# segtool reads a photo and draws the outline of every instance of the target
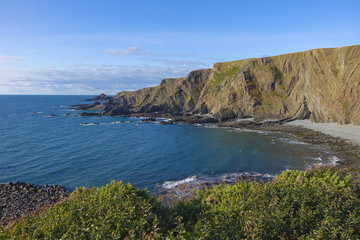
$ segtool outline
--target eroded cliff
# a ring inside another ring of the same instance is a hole
[[[185,78],[164,79],[160,85],[131,92],[120,92],[105,104],[105,114],[147,113],[196,114],[213,114],[219,121],[235,118],[245,118],[250,117],[264,119],[309,119],[315,122],[335,122],[360,125],[360,45],[347,47],[324,49],[316,49],[307,51],[264,58],[256,58],[215,64],[212,69],[197,70],[192,72]]]

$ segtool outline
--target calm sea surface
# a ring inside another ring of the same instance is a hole
[[[72,190],[79,185],[103,186],[113,179],[130,182],[138,187],[152,190],[156,184],[168,187],[184,182],[219,180],[244,175],[270,177],[288,169],[305,169],[307,165],[319,163],[326,164],[334,160],[325,149],[299,142],[293,136],[262,132],[221,129],[210,126],[170,125],[162,125],[152,122],[140,122],[140,118],[106,117],[78,117],[75,111],[67,110],[68,105],[86,103],[78,101],[92,96],[0,96],[0,183],[22,181],[38,184],[61,184]],[[83,125],[87,123],[101,123],[92,125]]]

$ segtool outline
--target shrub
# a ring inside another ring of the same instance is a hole
[[[121,182],[112,181],[111,183],[101,188],[78,188],[73,192],[71,197],[67,201],[59,203],[57,206],[50,208],[47,212],[34,216],[27,217],[22,221],[17,222],[10,226],[2,233],[4,238],[15,239],[21,238],[26,239],[119,239],[129,238],[133,239],[146,238],[150,236],[156,237],[157,235],[159,221],[156,214],[161,211],[159,204],[154,199],[149,197],[149,192],[140,190],[129,184],[125,185]]]
[[[232,186],[228,185],[215,187],[199,193],[195,199],[186,204],[192,207],[196,202],[201,202],[201,212],[197,217],[196,223],[191,231],[193,235],[205,239],[241,239],[245,238],[258,239],[358,239],[360,235],[360,198],[356,188],[350,183],[349,178],[340,176],[333,170],[318,169],[308,172],[286,171],[276,177],[274,181],[267,183],[242,181]]]
[[[102,188],[78,188],[67,201],[62,202],[42,213],[33,216],[29,216],[6,227],[0,228],[0,239],[360,239],[360,196],[358,187],[350,182],[349,176],[341,176],[335,170],[319,168],[308,172],[294,171],[285,171],[270,182],[240,181],[233,185],[216,186],[204,191],[198,191],[196,196],[185,202],[180,202],[172,207],[162,207],[160,202],[149,196],[147,191],[138,189],[129,184],[125,185],[121,182],[114,181]]]

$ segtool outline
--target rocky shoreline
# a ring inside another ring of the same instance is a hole
[[[14,183],[10,182],[5,184],[0,184],[0,225],[6,225],[16,219],[20,219],[24,215],[28,215],[35,212],[40,211],[42,208],[54,205],[56,203],[67,198],[70,194],[70,192],[66,190],[64,186],[54,185],[46,185],[42,186],[29,183],[21,182],[16,182]]]
[[[243,128],[255,130],[267,131],[285,133],[291,134],[297,137],[300,141],[316,145],[325,146],[333,153],[338,156],[340,160],[335,167],[340,171],[350,171],[360,177],[360,146],[354,142],[338,137],[336,137],[316,131],[299,126],[291,126],[281,123],[274,123],[254,124],[245,125],[245,127],[241,127],[244,123],[234,122],[224,122],[226,123],[217,124],[222,127],[226,127],[239,128]]]
[[[335,166],[338,171],[346,171],[350,172],[356,176],[360,176],[360,145],[352,141],[338,137],[335,137],[321,132],[298,126],[287,125],[287,123],[296,119],[272,120],[258,120],[254,119],[248,120],[245,119],[240,121],[236,120],[230,120],[222,122],[217,121],[215,118],[209,116],[201,117],[197,115],[192,116],[181,117],[177,116],[166,122],[160,122],[160,124],[176,124],[180,123],[189,124],[213,124],[218,127],[240,129],[244,129],[273,132],[291,134],[297,137],[300,141],[311,144],[325,146],[335,155],[341,160]],[[360,184],[360,177],[354,177],[355,180]]]
[[[293,135],[300,141],[306,143],[322,146],[328,148],[331,153],[338,157],[339,160],[334,167],[340,174],[345,173],[343,174],[352,173],[352,181],[360,187],[360,146],[354,142],[338,137],[336,137],[317,131],[305,128],[301,126],[296,126],[286,125],[286,121],[263,121],[245,120],[243,121],[237,121],[215,122],[214,125],[221,128],[245,129],[250,130],[273,132],[289,134]],[[173,205],[178,201],[185,201],[195,194],[197,190],[202,190],[206,187],[222,184],[232,184],[235,182],[216,182],[214,183],[204,183],[191,185],[187,183],[177,185],[176,187],[169,189],[162,189],[158,197],[162,201],[169,205]],[[195,122],[193,117],[192,120],[177,117],[163,124],[177,124],[179,123],[194,124],[206,122],[206,120],[196,121]],[[253,178],[242,178],[236,180],[260,180],[252,177]],[[214,123],[211,119],[208,123]]]
[[[146,122],[148,119],[152,121],[156,118],[167,118],[167,121],[160,121],[160,125],[175,124],[214,124],[219,127],[268,131],[292,134],[299,138],[302,142],[318,145],[325,145],[341,159],[337,166],[338,170],[346,170],[354,173],[360,176],[360,145],[342,138],[329,135],[324,133],[299,126],[286,125],[286,123],[297,120],[297,118],[287,118],[274,120],[264,119],[241,119],[240,120],[235,119],[233,115],[223,112],[219,115],[201,114],[180,114],[155,112],[149,113],[132,113],[120,111],[108,111],[106,105],[107,104],[94,103],[92,104],[73,105],[73,110],[82,111],[88,111],[86,112],[81,112],[79,116],[113,116],[136,117],[144,117]],[[99,112],[95,112],[92,110],[99,110],[103,110]]]

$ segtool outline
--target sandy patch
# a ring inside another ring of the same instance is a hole
[[[335,137],[339,137],[344,139],[353,141],[360,145],[360,126],[348,124],[349,125],[342,125],[335,123],[313,123],[308,120],[297,120],[292,122],[286,123],[286,125],[297,126],[301,126],[312,130],[321,132]]]

